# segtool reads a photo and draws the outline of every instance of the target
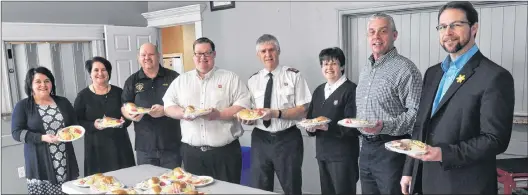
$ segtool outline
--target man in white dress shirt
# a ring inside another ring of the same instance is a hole
[[[172,82],[163,98],[166,116],[181,120],[182,138],[182,150],[183,163],[186,170],[193,174],[211,176],[217,179],[234,183],[240,183],[242,163],[240,144],[238,139],[243,133],[242,125],[232,116],[242,109],[250,107],[251,101],[250,95],[246,86],[235,73],[215,67],[214,61],[216,55],[214,42],[207,38],[203,37],[196,40],[193,45],[194,53],[193,59],[196,67],[194,70],[182,74]],[[195,118],[184,117],[184,111],[189,105],[199,109],[213,108],[211,114]]]
[[[302,194],[302,173],[301,168],[303,160],[303,141],[301,133],[296,124],[300,118],[305,117],[306,111],[311,99],[311,93],[305,80],[297,69],[279,65],[280,46],[278,41],[273,35],[265,34],[258,39],[256,45],[257,55],[264,65],[263,69],[251,76],[248,82],[249,89],[252,95],[253,108],[264,108],[267,113],[262,120],[253,121],[245,124],[255,123],[256,126],[252,132],[251,139],[251,186],[257,188],[269,191],[273,191],[274,185],[274,172],[276,173],[283,190],[287,194]]]

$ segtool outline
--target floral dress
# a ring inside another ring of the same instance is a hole
[[[62,141],[57,144],[48,144],[55,174],[58,184],[52,184],[49,180],[27,179],[28,190],[29,194],[63,194],[61,187],[62,183],[66,180],[66,146]],[[62,115],[56,104],[51,105],[38,105],[38,109],[39,113],[42,118],[44,128],[48,134],[56,135],[58,130],[64,128],[63,116]]]

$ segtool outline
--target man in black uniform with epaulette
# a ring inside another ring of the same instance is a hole
[[[147,164],[164,167],[170,169],[181,166],[182,161],[180,152],[181,134],[180,124],[179,120],[173,119],[165,116],[162,98],[171,83],[179,74],[172,70],[162,67],[159,63],[159,53],[155,45],[149,43],[145,43],[140,47],[140,51],[138,57],[138,61],[141,66],[140,70],[130,76],[124,84],[122,97],[123,103],[134,103],[138,106],[153,109],[147,114],[129,114],[123,105],[121,110],[124,116],[134,122],[135,138],[135,147],[138,165]]]

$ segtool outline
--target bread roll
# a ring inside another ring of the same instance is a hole
[[[151,186],[159,186],[160,184],[160,179],[157,177],[153,177],[148,180],[148,184]]]
[[[129,193],[125,190],[121,189],[119,189],[111,191],[111,194],[127,194]]]
[[[114,177],[112,176],[104,176],[102,180],[103,183],[106,184],[113,184],[114,182]]]
[[[157,186],[153,186],[150,191],[152,192],[150,193],[156,194],[160,194],[162,190],[160,186],[158,184]]]

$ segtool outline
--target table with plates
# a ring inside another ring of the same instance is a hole
[[[138,183],[147,179],[155,176],[157,177],[171,170],[168,169],[151,165],[140,165],[136,166],[122,169],[105,173],[103,173],[104,175],[113,176],[119,181],[124,184],[128,187],[134,187]],[[218,180],[215,178],[214,182],[209,185],[202,187],[197,187],[197,190],[206,194],[278,194],[276,193],[262,190],[241,185]],[[82,188],[77,186],[73,184],[73,180],[62,184],[62,191],[67,194],[89,194],[94,193],[88,188]],[[142,193],[141,191],[138,192]]]

